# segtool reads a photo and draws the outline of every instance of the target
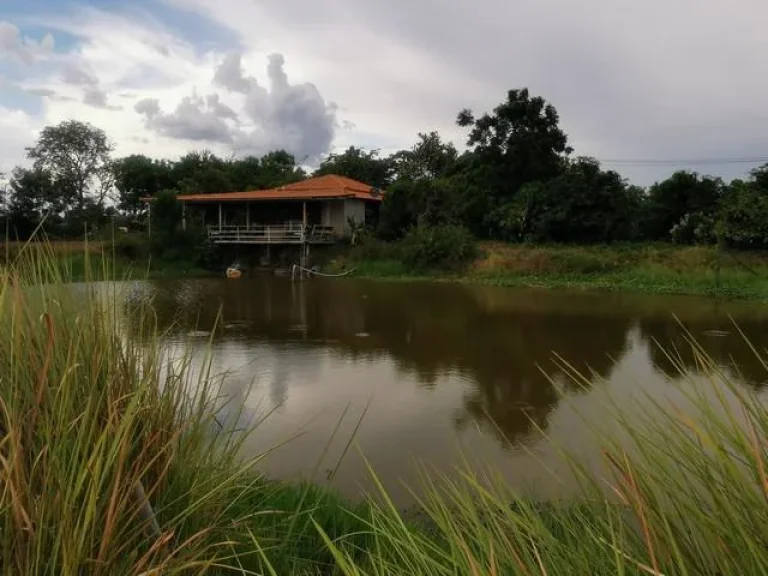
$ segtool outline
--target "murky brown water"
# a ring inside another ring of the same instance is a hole
[[[588,464],[599,456],[588,431],[589,424],[609,420],[604,391],[624,410],[641,410],[643,394],[668,402],[682,402],[685,393],[668,380],[678,378],[672,363],[654,342],[677,348],[683,362],[694,365],[679,320],[719,363],[737,366],[741,383],[759,391],[768,379],[768,374],[732,326],[730,314],[760,349],[768,348],[768,307],[759,303],[727,302],[697,298],[522,290],[462,285],[315,279],[293,283],[288,279],[266,277],[239,281],[215,280],[168,281],[134,284],[130,292],[152,295],[162,327],[170,328],[169,340],[204,349],[220,308],[223,316],[214,339],[214,369],[229,372],[224,389],[234,405],[245,406],[243,418],[254,418],[274,410],[251,439],[247,449],[257,452],[291,439],[264,462],[264,469],[276,477],[310,476],[325,482],[336,465],[363,410],[369,406],[351,449],[331,483],[353,498],[371,486],[360,451],[364,454],[399,503],[408,504],[410,497],[400,481],[415,484],[418,462],[448,474],[466,458],[493,466],[512,484],[542,497],[563,497],[573,488],[552,444],[542,439],[537,427]],[[590,377],[587,389],[573,385],[555,359],[555,352]],[[332,433],[346,409],[339,433],[329,444]],[[561,398],[554,385],[565,390]]]

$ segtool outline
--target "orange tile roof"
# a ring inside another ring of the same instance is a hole
[[[333,175],[324,175],[272,189],[257,190],[238,192],[178,195],[177,199],[183,202],[197,203],[210,202],[264,201],[269,200],[313,200],[339,198],[351,198],[378,202],[382,201],[382,193],[371,186],[343,176]]]

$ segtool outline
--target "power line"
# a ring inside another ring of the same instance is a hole
[[[676,159],[610,159],[600,160],[601,164],[636,166],[640,167],[645,166],[651,167],[656,166],[697,165],[741,164],[759,164],[768,163],[768,155],[761,157],[702,158]]]

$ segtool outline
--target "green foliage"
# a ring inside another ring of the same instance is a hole
[[[50,172],[42,168],[32,169],[15,168],[10,181],[8,203],[6,209],[8,232],[11,238],[27,239],[46,217],[50,218],[50,228],[53,232],[61,225],[59,214],[63,210],[56,180]]]
[[[717,228],[717,237],[722,244],[731,248],[744,249],[761,249],[768,248],[768,186],[763,185],[761,179],[762,173],[758,173],[750,182],[734,181],[728,189],[723,204]]]
[[[415,270],[426,270],[435,268],[457,270],[468,264],[478,253],[476,241],[468,230],[460,226],[447,224],[434,226],[419,225],[411,229],[405,236],[401,242],[401,256],[405,265]]]
[[[631,240],[637,237],[637,214],[640,201],[625,184],[617,173],[602,171],[596,160],[581,158],[569,165],[562,174],[544,183],[526,185],[512,204],[510,212],[516,216],[509,225],[521,240],[539,242],[568,242],[589,244]]]
[[[366,151],[362,149],[351,146],[341,154],[332,154],[322,162],[316,171],[315,176],[334,174],[348,177],[381,189],[385,188],[391,183],[392,161],[387,158],[380,158],[377,150]]]
[[[144,263],[148,261],[151,253],[151,245],[147,236],[143,234],[126,234],[117,237],[113,244],[114,252],[116,256],[127,261],[137,263]]]
[[[173,187],[172,167],[169,162],[155,160],[143,155],[133,155],[116,160],[113,164],[115,184],[118,194],[118,208],[126,214],[134,225],[146,209],[145,203],[141,199],[155,196],[162,190]]]
[[[151,235],[149,242],[153,259],[163,262],[179,264],[186,263],[189,267],[204,266],[212,266],[218,261],[216,248],[209,242],[204,229],[191,222],[183,230],[182,221],[183,216],[181,203],[177,200],[174,191],[163,191],[156,196],[151,208]]]
[[[666,180],[655,184],[649,190],[646,210],[645,233],[648,238],[663,240],[673,239],[677,242],[688,244],[709,240],[703,227],[711,224],[715,220],[724,188],[723,182],[719,179],[679,170]]]
[[[81,121],[69,120],[56,125],[43,128],[35,145],[27,149],[27,155],[34,163],[36,169],[49,171],[59,184],[61,200],[67,211],[78,210],[74,213],[84,224],[86,206],[90,202],[101,208],[105,198],[114,181],[111,163],[112,146],[103,130]]]
[[[487,113],[476,119],[470,110],[464,110],[458,114],[457,125],[471,128],[467,143],[484,162],[497,168],[498,176],[504,180],[497,192],[501,198],[510,198],[525,182],[545,181],[559,174],[564,166],[564,157],[571,152],[565,133],[559,128],[559,116],[555,108],[541,97],[531,96],[528,90],[524,88],[520,90],[510,90],[507,94],[507,99],[495,108],[492,113]]]
[[[460,221],[458,202],[448,180],[420,179],[418,180],[400,180],[390,188],[384,198],[380,211],[378,233],[383,239],[392,240],[402,238],[410,228],[417,225],[433,226]]]
[[[508,91],[504,100],[490,111],[478,116],[466,109],[458,113],[457,124],[468,129],[467,150],[461,154],[437,132],[419,133],[415,145],[387,156],[354,146],[325,158],[314,175],[340,174],[385,190],[381,207],[368,205],[366,223],[384,241],[400,241],[413,227],[461,226],[478,239],[514,242],[595,244],[634,241],[661,241],[687,245],[715,244],[740,249],[767,248],[763,195],[768,194],[768,165],[755,171],[747,182],[725,183],[718,178],[680,170],[646,190],[629,184],[615,172],[602,169],[596,159],[571,157],[572,151],[554,105],[522,88]],[[179,194],[227,192],[277,187],[307,178],[296,158],[284,150],[273,151],[261,157],[222,158],[206,150],[189,152],[176,161],[156,160],[139,154],[111,161],[111,147],[103,131],[82,122],[70,121],[45,128],[37,144],[28,151],[35,169],[14,171],[8,197],[0,208],[13,235],[25,239],[45,218],[45,229],[53,237],[102,237],[108,221],[117,219],[136,230],[146,226],[144,197],[157,197],[164,189]],[[117,194],[116,209],[103,201],[113,184]],[[176,225],[155,222],[154,230],[175,230]]]
[[[394,171],[398,180],[416,180],[440,178],[448,173],[455,164],[458,157],[458,152],[453,144],[443,142],[440,136],[435,130],[427,134],[419,133],[418,137],[419,141],[411,149],[398,152],[392,155],[391,159]]]

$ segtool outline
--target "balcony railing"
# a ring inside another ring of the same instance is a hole
[[[267,225],[235,226],[231,225],[221,226],[208,226],[208,237],[213,243],[222,244],[329,244],[335,242],[336,238],[333,227],[323,226],[310,226],[304,227],[300,224],[288,223]]]

